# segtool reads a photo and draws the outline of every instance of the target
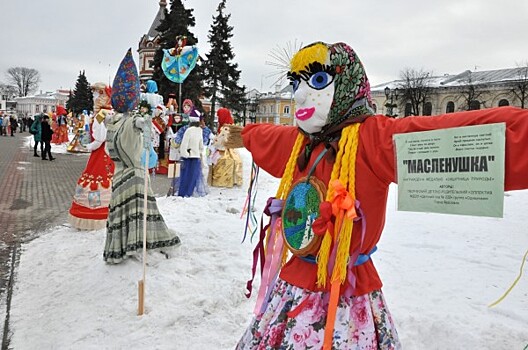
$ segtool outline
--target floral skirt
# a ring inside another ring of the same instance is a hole
[[[294,286],[282,280],[278,280],[264,310],[253,319],[235,349],[321,349],[324,341],[324,331],[328,306],[329,293],[313,292]],[[381,291],[377,290],[367,294],[350,298],[340,297],[337,313],[332,345],[332,349],[401,349],[399,339]]]

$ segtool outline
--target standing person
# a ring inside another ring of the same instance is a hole
[[[178,191],[178,196],[184,197],[199,196],[203,196],[207,194],[207,191],[202,172],[202,163],[201,159],[204,148],[203,137],[203,131],[200,125],[200,121],[199,117],[191,116],[189,118],[190,124],[189,128],[185,131],[180,147],[180,152],[182,160],[180,180]]]
[[[11,132],[10,133],[11,136],[15,136],[16,131],[18,127],[18,122],[16,116],[12,115],[11,115],[9,119]]]
[[[9,116],[8,115],[4,115],[2,121],[2,126],[1,124],[2,130],[1,129],[2,133],[3,136],[7,136],[8,130],[8,128],[10,124]]]
[[[30,133],[33,134],[34,142],[34,157],[39,157],[39,154],[37,152],[37,147],[40,142],[40,146],[41,154],[44,155],[44,145],[42,141],[41,134],[41,125],[42,119],[45,114],[43,113],[34,116],[33,121],[30,128]]]
[[[234,120],[230,112],[227,108],[221,108],[217,111],[218,121],[218,130],[217,135],[214,139],[210,149],[211,152],[209,158],[210,164],[208,178],[208,185],[215,187],[230,187],[242,185],[242,162],[239,154],[237,150],[232,148],[226,148],[223,143],[224,140],[222,132],[225,126],[234,124]]]
[[[145,170],[140,160],[143,149],[143,129],[145,125],[144,115],[138,114],[129,114],[139,103],[139,79],[130,49],[121,63],[113,83],[112,98],[112,104],[117,114],[107,121],[107,142],[109,154],[115,164],[115,171],[112,184],[112,194],[109,206],[109,213],[107,222],[106,239],[103,256],[104,260],[110,264],[117,264],[131,256],[136,256],[142,251],[143,243],[144,203],[144,195],[147,190],[147,213],[146,232],[147,250],[155,250],[164,252],[180,244],[180,240],[176,233],[168,228],[158,209],[150,184],[145,189]]]
[[[42,118],[41,127],[41,140],[44,144],[44,150],[42,153],[42,160],[48,160],[52,161],[55,159],[51,154],[51,141],[53,133],[50,123],[50,119],[48,115],[44,114]]]
[[[27,117],[24,115],[21,119],[21,123],[20,128],[21,126],[20,132],[24,132],[26,131],[27,123]]]
[[[26,131],[26,129],[29,131],[33,122],[33,120],[30,116],[26,116],[24,120],[25,126],[24,131]]]
[[[107,129],[105,125],[105,120],[106,116],[111,109],[111,97],[109,94],[111,90],[103,83],[96,83],[92,85],[95,117],[90,127],[90,132],[91,142],[85,146],[91,153],[85,168],[77,183],[73,201],[69,211],[69,221],[72,226],[80,230],[96,230],[104,228],[106,225],[108,214],[108,208],[112,192],[112,179],[115,167],[114,163],[111,159],[106,150],[106,145]]]

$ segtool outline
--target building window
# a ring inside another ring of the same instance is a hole
[[[283,113],[289,115],[290,113],[290,106],[288,105],[286,106],[284,106],[283,111]]]
[[[472,100],[469,104],[469,110],[480,110],[480,102],[477,100]]]
[[[446,109],[446,113],[453,113],[455,109],[455,107],[454,102],[450,101],[447,104]]]
[[[406,103],[405,108],[405,117],[410,116],[412,111],[412,107],[410,103]]]
[[[432,106],[431,102],[427,102],[424,104],[423,115],[426,116],[431,116],[432,114]]]
[[[504,106],[509,106],[509,101],[506,99],[501,99],[498,104],[499,107]]]

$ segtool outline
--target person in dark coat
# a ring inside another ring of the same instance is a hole
[[[34,116],[34,120],[30,128],[30,133],[33,134],[34,140],[34,157],[39,157],[39,153],[38,155],[37,150],[39,144],[40,142],[40,148],[42,155],[44,151],[44,145],[41,139],[41,125],[42,119],[45,114],[43,113]]]
[[[15,136],[16,130],[18,126],[18,122],[16,118],[12,115],[9,117],[10,127],[11,127],[10,136],[14,137]]]
[[[48,160],[52,161],[55,159],[51,154],[51,141],[53,132],[50,125],[50,121],[49,116],[44,114],[42,118],[41,127],[41,140],[44,144],[44,150],[42,153],[42,160]],[[46,158],[46,155],[48,155],[48,158]]]

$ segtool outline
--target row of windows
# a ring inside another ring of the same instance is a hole
[[[55,106],[37,105],[35,105],[35,111],[36,113],[45,112],[52,111],[50,112],[55,112]],[[18,109],[22,111],[26,111],[24,110],[30,111],[29,105],[26,106],[29,108],[23,108],[22,104]]]
[[[432,103],[427,101],[424,105],[422,115],[427,116],[432,116]],[[481,102],[477,100],[472,100],[469,106],[469,110],[477,110],[481,109]],[[445,113],[451,113],[455,112],[455,105],[453,101],[449,101],[446,105]],[[410,116],[412,111],[412,107],[410,103],[406,103],[405,110],[404,116]],[[501,99],[498,103],[498,107],[505,106],[511,105],[507,99]],[[374,112],[377,113],[377,104],[373,104]]]
[[[260,105],[260,113],[264,114],[267,113],[275,113],[276,107],[275,105],[271,105],[267,106],[266,105],[262,105],[261,107]],[[290,107],[291,106],[287,105],[283,107],[283,114],[289,114],[290,112]],[[268,110],[270,111],[267,111]]]

